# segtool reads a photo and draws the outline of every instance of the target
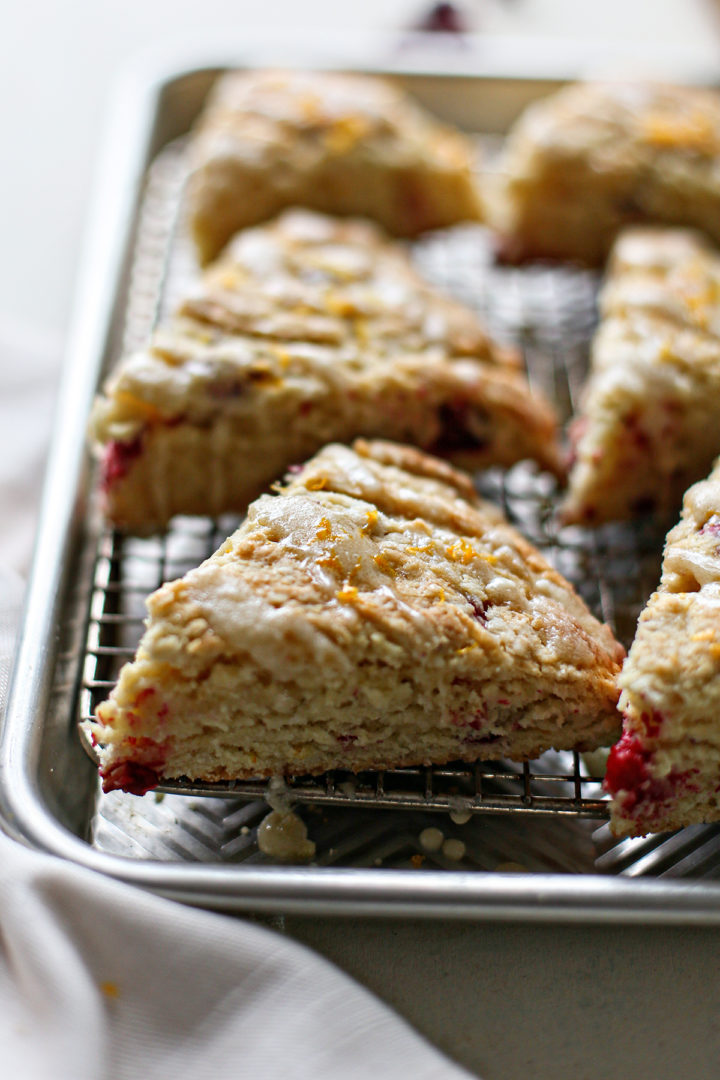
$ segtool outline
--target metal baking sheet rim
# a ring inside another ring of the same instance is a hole
[[[188,66],[169,75],[166,61],[158,74],[132,72],[118,89],[112,105],[105,148],[95,180],[73,320],[60,389],[42,499],[36,545],[0,743],[0,823],[11,836],[30,847],[185,903],[217,909],[264,913],[540,921],[720,925],[720,885],[686,881],[634,880],[598,875],[535,874],[314,868],[190,866],[126,859],[99,852],[64,826],[52,811],[42,786],[39,765],[59,654],[58,628],[70,583],[72,560],[87,509],[88,463],[84,436],[88,412],[99,378],[107,363],[112,329],[119,319],[143,176],[155,150],[163,95],[181,80],[208,68]],[[421,58],[415,69],[405,56],[396,73],[421,75],[429,73]],[[456,55],[453,76],[479,72],[458,72]]]

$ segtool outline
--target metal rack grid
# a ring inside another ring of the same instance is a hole
[[[318,778],[294,778],[287,782],[296,801],[333,805],[449,811],[461,804],[471,811],[541,812],[599,818],[607,814],[598,777],[577,753],[548,753],[536,761],[519,765],[508,762],[482,762],[476,764],[397,769],[357,775],[335,771]],[[132,658],[143,627],[145,597],[165,581],[178,577],[210,555],[237,523],[232,517],[218,521],[178,518],[165,536],[148,539],[127,538],[108,532],[101,537],[96,557],[80,701],[81,719],[89,717],[114,686],[121,664]],[[612,577],[598,575],[598,566],[607,563],[607,548],[599,537],[588,549],[573,533],[567,541],[551,532],[551,500],[536,494],[533,502],[527,488],[545,479],[526,469],[518,469],[511,478],[494,469],[484,477],[484,492],[499,495],[511,519],[523,518],[524,530],[578,586],[598,611],[615,622],[621,609]],[[162,786],[163,792],[262,798],[264,782],[230,782],[203,784],[180,781]],[[616,537],[615,556],[620,563],[635,560],[634,570],[642,569],[637,552],[620,546]],[[637,607],[624,602],[622,609],[631,618]]]
[[[493,264],[486,231],[472,225],[429,237],[415,245],[414,256],[425,276],[478,310],[495,337],[522,349],[530,382],[556,402],[563,419],[574,411],[586,371],[589,339],[595,322],[596,275],[589,271],[563,267],[503,268]],[[547,815],[559,818],[604,818],[607,814],[599,778],[577,753],[549,753],[525,765],[502,762],[395,770],[354,775],[336,772],[317,778],[296,778],[287,782],[295,801],[320,806],[398,811],[465,810],[472,812]],[[638,526],[608,526],[595,530],[558,527],[556,511],[558,496],[554,480],[525,463],[506,472],[493,468],[477,478],[478,486],[575,586],[596,615],[608,622],[626,644],[631,639],[639,612],[658,578],[662,534],[652,522]],[[180,576],[212,553],[238,522],[230,517],[219,520],[177,518],[163,537],[136,539],[105,532],[98,538],[79,699],[80,719],[89,718],[113,686],[121,665],[133,655],[143,627],[145,597],[165,581]],[[122,353],[141,344],[155,323],[173,306],[196,272],[180,209],[186,169],[184,142],[177,141],[160,153],[149,173],[140,214],[121,348]],[[181,780],[160,789],[173,795],[222,796],[229,811],[229,800],[262,800],[266,783],[237,782],[200,785]],[[99,796],[97,819],[117,821],[120,795]]]

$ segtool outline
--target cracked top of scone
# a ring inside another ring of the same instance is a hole
[[[296,471],[276,495],[257,498],[240,528],[204,564],[162,587],[148,599],[149,620],[134,661],[123,667],[117,684],[88,729],[98,749],[105,790],[121,787],[140,794],[167,777],[186,776],[210,780],[321,772],[330,768],[375,769],[476,759],[488,752],[524,761],[549,748],[587,748],[612,742],[618,730],[616,677],[624,651],[568,584],[495,508],[479,499],[468,477],[412,447],[359,440],[353,446],[329,445]]]
[[[607,278],[599,297],[599,310],[604,318],[614,317],[627,318],[636,314],[665,323],[668,336],[683,329],[720,338],[720,258],[704,236],[695,230],[646,226],[639,226],[628,229],[619,236],[612,250],[607,272]]]
[[[637,636],[619,682],[621,689],[629,691],[636,706],[640,700],[646,710],[660,709],[666,717],[659,734],[666,740],[683,736],[683,724],[692,718],[694,733],[717,730],[716,714],[720,691],[716,676],[720,657],[720,511],[720,463],[719,459],[708,478],[693,485],[685,494],[680,521],[667,533],[663,557],[661,581],[640,617]],[[644,722],[635,715],[632,726],[644,733]]]
[[[524,137],[535,141],[550,154],[555,146],[558,153],[602,151],[608,155],[608,160],[633,167],[633,149],[639,146],[648,152],[682,151],[700,158],[714,159],[720,152],[720,98],[714,90],[661,83],[625,80],[576,83],[548,96],[526,110],[518,127]]]
[[[489,186],[489,216],[500,235],[499,244],[507,259],[564,258],[601,266],[617,233],[624,227],[642,221],[697,227],[720,241],[718,189],[720,178],[720,96],[713,90],[638,81],[575,83],[531,105],[520,117],[508,137],[497,181]]]
[[[286,677],[289,665],[313,662],[353,664],[353,655],[341,645],[345,633],[358,618],[382,635],[389,651],[411,638],[413,654],[428,656],[435,646],[480,647],[486,654],[510,649],[519,668],[530,662],[537,678],[549,678],[561,668],[613,668],[624,653],[607,627],[598,623],[569,585],[492,505],[479,499],[469,479],[451,467],[412,448],[382,442],[357,440],[352,448],[332,444],[318,454],[282,490],[281,497],[263,496],[252,505],[245,523],[210,560],[179,583],[166,585],[148,601],[151,617],[160,613],[169,602],[194,605],[212,629],[209,651],[246,650],[271,671],[279,658]]]
[[[685,494],[680,521],[667,534],[663,557],[661,581],[640,617],[637,635],[619,682],[626,694],[625,705],[631,701],[637,713],[630,717],[630,727],[646,735],[643,711],[661,710],[665,719],[655,735],[666,741],[681,739],[686,732],[684,725],[692,721],[694,735],[717,732],[717,706],[720,701],[720,686],[716,678],[720,655],[720,464],[719,458],[708,478],[693,485]]]
[[[270,69],[229,72],[216,81],[199,128],[226,128],[228,139],[237,131],[238,117],[246,118],[248,139],[254,134],[259,149],[280,127],[286,131],[322,133],[326,151],[339,152],[364,141],[382,139],[397,141],[375,143],[373,149],[375,153],[412,160],[417,144],[429,135],[452,164],[464,160],[465,154],[459,152],[454,130],[443,125],[410,97],[400,86],[380,77],[341,72]]]
[[[404,248],[388,241],[371,223],[334,219],[308,211],[290,210],[270,224],[240,232],[178,308],[176,316],[164,322],[152,336],[148,348],[126,357],[110,378],[92,413],[92,435],[100,442],[131,439],[149,422],[171,420],[180,416],[202,421],[219,412],[244,411],[255,390],[279,388],[286,383],[300,400],[313,395],[319,382],[336,382],[339,393],[358,380],[365,392],[391,359],[406,365],[409,378],[431,362],[454,361],[461,375],[465,359],[505,370],[512,381],[520,361],[516,352],[493,343],[474,311],[436,290],[416,273]],[[534,399],[538,412],[552,421],[546,404],[539,396]]]
[[[230,72],[219,79],[196,126],[191,149],[193,171],[189,193],[191,222],[201,259],[207,263],[237,229],[264,220],[287,206],[300,205],[331,213],[370,217],[395,235],[414,235],[421,231],[481,217],[480,198],[473,174],[478,151],[467,137],[436,119],[397,85],[373,76],[325,72],[263,70]]]
[[[720,399],[720,257],[702,235],[692,230],[637,225],[621,233],[612,250],[606,279],[599,297],[600,323],[592,344],[589,376],[582,395],[580,415],[572,430],[574,457],[564,509],[565,520],[594,523],[654,512],[663,517],[674,515],[686,488],[706,473],[718,451],[714,419]]]

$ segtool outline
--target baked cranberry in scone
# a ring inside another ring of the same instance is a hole
[[[250,507],[246,521],[210,559],[181,579],[165,585],[148,600],[149,621],[134,662],[125,666],[110,699],[99,707],[92,727],[106,789],[145,790],[153,781],[182,776],[206,781],[316,773],[335,768],[353,771],[505,756],[525,760],[548,748],[590,748],[611,743],[619,728],[615,679],[624,653],[607,627],[597,622],[571,587],[493,507],[479,499],[469,478],[437,459],[396,444],[357,442],[353,448],[330,445],[294,474],[278,495],[261,497]]]
[[[293,463],[304,460],[329,441],[349,441],[358,436],[387,437],[417,445],[471,468],[532,458],[551,471],[561,471],[554,412],[519,372],[517,354],[492,342],[475,313],[429,286],[415,271],[405,250],[368,223],[333,219],[305,211],[288,211],[273,223],[239,233],[220,260],[207,269],[198,287],[155,332],[145,349],[122,360],[94,406],[91,428],[101,454],[105,514],[117,528],[145,533],[164,528],[174,514],[214,515],[243,510]]]
[[[592,525],[615,519],[628,519],[650,513],[674,519],[687,486],[706,475],[720,448],[720,258],[698,234],[683,230],[639,227],[623,233],[615,245],[600,300],[600,324],[592,344],[589,380],[583,394],[581,413],[570,430],[574,450],[563,514],[565,521]]]
[[[640,617],[637,634],[620,676],[623,735],[610,754],[605,784],[612,797],[611,826],[616,835],[637,835],[674,829],[690,824],[720,819],[720,461],[706,480],[696,484],[686,493],[681,521],[667,534],[661,582]]]

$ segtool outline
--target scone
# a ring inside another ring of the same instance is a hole
[[[153,335],[147,348],[121,362],[94,406],[90,432],[102,451],[102,479],[107,517],[116,527],[145,534],[164,527],[174,514],[216,515],[226,511],[240,511],[293,463],[303,461],[328,441],[349,441],[360,435],[385,437],[412,443],[471,467],[534,458],[551,471],[560,470],[554,413],[517,370],[517,355],[492,343],[474,313],[432,289],[416,274],[403,247],[388,241],[370,223],[333,219],[306,211],[286,211],[276,222],[239,233],[221,260],[207,270],[199,287]]]
[[[639,619],[638,632],[620,676],[623,736],[610,753],[605,784],[612,797],[611,828],[616,835],[642,835],[720,819],[720,460],[707,479],[687,491],[681,520],[667,536],[661,582]]]
[[[437,459],[398,444],[356,442],[354,448],[330,445],[297,472],[276,496],[262,496],[250,508],[245,522],[210,559],[181,579],[164,585],[148,600],[149,620],[134,662],[125,666],[109,700],[100,706],[90,729],[98,750],[104,787],[142,793],[166,778],[186,777],[206,781],[316,773],[335,768],[354,771],[504,756],[527,759],[548,748],[592,747],[612,741],[619,729],[615,680],[623,654],[608,628],[595,620],[569,584],[490,506],[478,499],[469,478]]]
[[[508,138],[499,182],[488,211],[500,236],[500,252],[513,261],[531,258],[569,259],[592,265],[602,264],[618,231],[628,224],[645,221],[697,227],[720,242],[720,96],[712,90],[640,83],[591,83],[571,85],[531,106],[516,123]]]
[[[332,214],[369,217],[391,233],[404,236],[481,217],[481,205],[474,175],[476,148],[463,134],[440,123],[394,84],[370,76],[314,72],[270,70],[228,73],[217,82],[193,135],[189,206],[192,231],[202,263],[212,260],[237,230],[269,219],[288,206],[302,206]]]
[[[677,514],[684,490],[708,472],[720,446],[720,256],[692,231],[638,227],[621,235],[612,253],[608,276],[600,297],[600,325],[592,344],[589,380],[583,395],[580,417],[572,425],[573,457],[563,515],[567,522],[591,524],[652,512],[672,520]]]

